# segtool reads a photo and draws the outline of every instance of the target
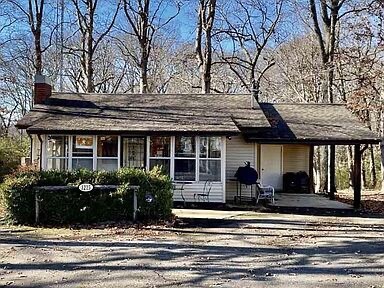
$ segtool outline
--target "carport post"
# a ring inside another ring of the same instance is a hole
[[[356,209],[360,209],[361,201],[361,154],[360,145],[356,144],[354,148],[354,169],[353,174],[354,182],[353,180],[354,188],[354,208]]]

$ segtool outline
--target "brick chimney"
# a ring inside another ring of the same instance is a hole
[[[33,104],[40,104],[44,103],[46,99],[47,99],[51,96],[52,92],[52,88],[51,83],[48,77],[41,75],[37,74],[35,77],[34,91],[33,95],[34,99]]]

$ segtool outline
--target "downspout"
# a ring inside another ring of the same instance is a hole
[[[40,166],[39,164],[40,168],[40,172],[42,169],[42,157],[43,141],[41,137],[41,134],[37,134],[38,140],[39,138],[40,146],[40,160],[39,158]]]
[[[32,166],[33,162],[33,139],[31,135],[31,134],[28,133],[28,137],[30,138],[30,163]]]

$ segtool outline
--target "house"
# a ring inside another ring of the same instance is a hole
[[[210,202],[224,203],[233,199],[237,191],[234,175],[237,169],[247,161],[259,171],[260,181],[265,185],[272,185],[277,190],[282,190],[283,173],[303,171],[312,176],[313,150],[314,145],[355,145],[356,149],[355,174],[361,172],[360,144],[374,144],[380,141],[372,132],[361,124],[343,105],[333,104],[283,104],[257,103],[249,94],[99,94],[77,93],[52,93],[50,84],[44,76],[38,75],[36,78],[33,109],[17,123],[17,128],[26,130],[32,141],[32,160],[42,169],[67,169],[86,168],[96,170],[113,170],[124,166],[150,168],[160,164],[176,183],[185,183],[183,193],[175,193],[174,201],[196,201],[194,194],[203,190],[204,184],[207,180],[212,181],[212,189],[210,193]],[[356,197],[359,197],[358,175],[356,177]]]

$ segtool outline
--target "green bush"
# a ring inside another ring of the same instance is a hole
[[[29,146],[29,138],[22,138],[4,137],[0,137],[0,183],[2,182],[5,176],[10,173],[20,165],[21,157],[25,157],[28,156]]]
[[[166,219],[171,216],[172,200],[172,184],[170,178],[162,174],[156,166],[152,171],[124,168],[116,172],[90,171],[84,169],[73,171],[36,171],[30,170],[17,172],[7,177],[0,187],[0,195],[3,200],[6,217],[10,222],[22,224],[33,224],[35,220],[35,199],[36,187],[47,186],[68,186],[66,190],[54,191],[38,190],[38,195],[40,211],[39,216],[40,224],[56,225],[82,223],[92,223],[104,221],[132,220],[133,214],[133,189],[128,189],[129,185],[136,185],[140,187],[137,194],[138,204],[138,219],[143,220],[153,220]],[[90,192],[82,192],[76,187],[81,183],[90,183],[94,185],[118,185],[118,189],[105,188],[96,188]],[[148,195],[152,196],[153,202],[149,203],[145,200]]]

